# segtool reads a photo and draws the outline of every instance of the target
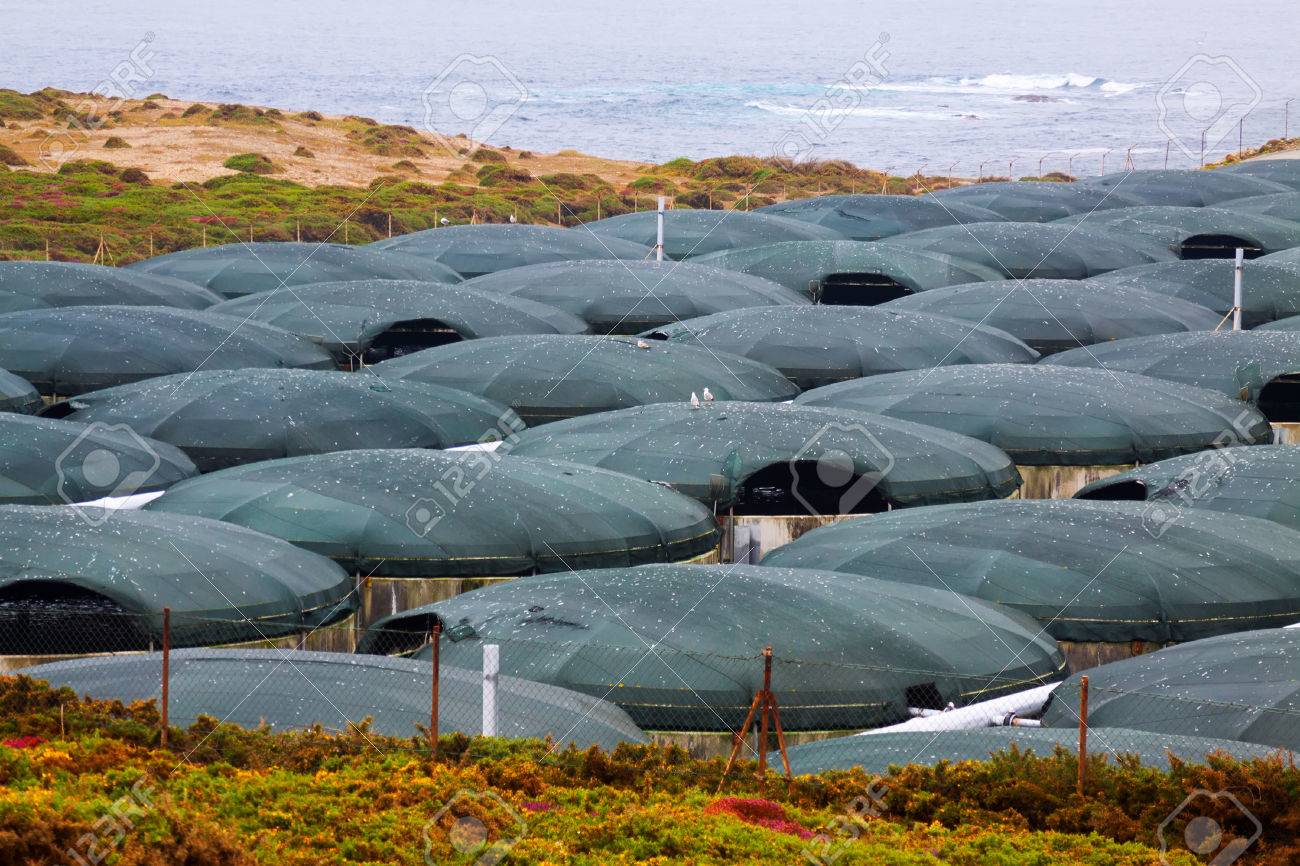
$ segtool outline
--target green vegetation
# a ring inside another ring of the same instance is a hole
[[[1213,168],[1238,162],[1262,155],[1284,151],[1300,149],[1300,137],[1271,139],[1262,145],[1233,154],[1229,154],[1221,161],[1207,166],[1207,168]]]
[[[412,127],[400,125],[379,125],[365,118],[352,118],[353,122],[358,122],[362,125],[348,133],[348,138],[369,152],[383,156],[398,156],[421,157],[425,155],[424,147],[428,144]]]
[[[42,118],[52,107],[49,100],[43,99],[39,93],[29,94],[23,94],[10,89],[0,89],[0,118],[29,120]]]
[[[1011,750],[986,761],[895,770],[881,781],[855,770],[800,777],[791,785],[757,782],[750,763],[729,779],[720,798],[722,760],[698,761],[671,747],[623,746],[613,751],[548,749],[547,743],[444,736],[434,760],[420,739],[381,738],[360,726],[343,735],[245,730],[204,718],[187,731],[173,730],[169,750],[159,747],[156,706],[83,700],[22,676],[0,679],[0,863],[63,862],[119,799],[135,790],[131,829],[116,850],[114,864],[194,863],[215,864],[420,863],[427,852],[434,862],[470,863],[478,852],[458,853],[449,842],[450,817],[430,821],[461,792],[460,804],[500,839],[518,835],[509,862],[531,864],[801,862],[807,849],[842,864],[1090,864],[1094,866],[1158,866],[1155,829],[1193,790],[1230,791],[1265,825],[1265,833],[1238,862],[1247,866],[1283,866],[1300,854],[1300,770],[1277,759],[1240,762],[1213,755],[1206,767],[1177,763],[1167,772],[1094,758],[1085,797],[1075,794],[1075,760],[1065,752],[1043,757]],[[850,804],[872,790],[880,815],[853,818]],[[1187,852],[1171,850],[1166,863],[1177,866],[1199,863]],[[1230,802],[1210,816],[1226,824]]]
[[[232,156],[223,163],[224,167],[242,172],[262,175],[274,173],[278,169],[267,156],[255,153],[245,153]]]
[[[104,145],[103,145],[105,149],[127,149],[131,147],[129,143],[119,136],[111,136],[106,141]]]

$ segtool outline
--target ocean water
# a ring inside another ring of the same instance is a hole
[[[1070,169],[1080,175],[1119,168],[1129,155],[1137,167],[1184,166],[1200,161],[1203,133],[1209,157],[1237,148],[1238,131],[1249,146],[1284,133],[1284,101],[1300,94],[1300,13],[1295,0],[1120,0],[1016,2],[1009,0],[880,0],[662,2],[483,0],[276,3],[235,0],[207,4],[154,0],[46,0],[40,3],[0,1],[0,85],[27,90],[49,85],[87,91],[118,74],[135,97],[159,90],[175,98],[248,103],[361,115],[449,132],[470,132],[491,143],[547,151],[571,148],[606,156],[653,161],[734,153],[842,159],[899,173],[1007,174]],[[1299,101],[1291,105],[1291,131],[1300,129]]]

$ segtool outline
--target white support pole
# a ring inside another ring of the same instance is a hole
[[[499,646],[494,644],[485,644],[483,648],[482,714],[482,735],[487,736],[497,736],[497,687],[500,667],[499,654]]]
[[[1237,248],[1235,254],[1233,300],[1233,331],[1241,331],[1243,295],[1242,291],[1244,260],[1244,248]]]
[[[657,237],[655,250],[657,262],[662,262],[664,253],[664,222],[665,200],[665,196],[658,196],[657,203]]]

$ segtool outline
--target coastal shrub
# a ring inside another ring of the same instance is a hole
[[[26,166],[29,164],[24,158],[11,148],[0,143],[0,164],[8,166]]]
[[[58,101],[39,94],[23,94],[15,90],[0,87],[0,118],[30,120],[40,119],[45,116]]]
[[[139,168],[130,167],[123,170],[119,176],[123,182],[133,184],[142,184],[146,185],[150,183],[148,175]]]
[[[118,136],[110,136],[105,142],[103,146],[106,149],[126,149],[132,146],[124,139]]]
[[[296,157],[305,158],[315,158],[315,154],[304,146],[300,145],[296,147],[293,155]]]
[[[223,167],[237,171],[254,174],[269,174],[278,170],[268,157],[257,153],[244,153],[233,155],[223,162]]]
[[[181,115],[183,118],[192,117],[201,114],[206,113],[210,110],[204,105],[196,103],[188,107]]]
[[[324,120],[323,115],[315,111],[306,111],[298,114],[297,118],[308,121],[317,122]]]
[[[470,157],[471,161],[486,163],[503,163],[507,162],[507,158],[501,153],[490,148],[480,147],[473,151]]]

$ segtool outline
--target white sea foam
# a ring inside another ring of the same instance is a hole
[[[969,113],[937,111],[923,111],[895,108],[868,106],[855,107],[833,110],[835,115],[920,121],[943,120],[978,119],[978,115]],[[816,114],[812,106],[800,106],[756,100],[745,103],[747,107],[784,116],[803,116],[812,111]]]

